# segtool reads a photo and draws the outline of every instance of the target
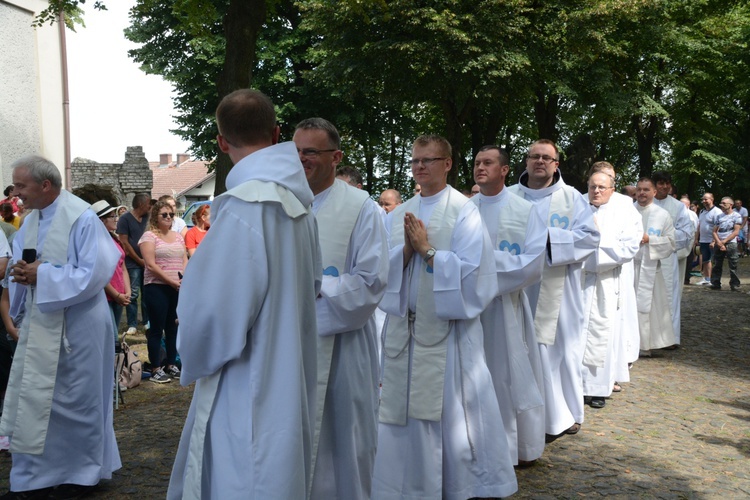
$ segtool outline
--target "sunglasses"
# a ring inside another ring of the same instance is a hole
[[[162,213],[160,214],[159,214],[163,219],[172,218],[176,217],[175,216],[175,213]]]

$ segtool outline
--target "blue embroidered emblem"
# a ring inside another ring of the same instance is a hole
[[[323,270],[323,275],[326,276],[338,277],[339,273],[338,269],[333,266],[329,266]]]
[[[432,267],[428,265],[426,267],[426,272],[432,274],[434,273],[432,272],[434,272]]]
[[[561,216],[556,213],[551,215],[550,222],[550,227],[558,227],[562,229],[568,229],[570,222],[568,216]]]
[[[506,251],[514,255],[520,255],[521,251],[521,246],[517,243],[511,243],[506,240],[502,240],[499,245],[499,251]]]
[[[647,234],[650,236],[653,235],[660,236],[662,231],[654,228],[648,228]]]

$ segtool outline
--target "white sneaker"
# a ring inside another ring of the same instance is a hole
[[[705,277],[703,280],[698,282],[697,285],[711,285],[711,281],[709,279],[705,279]]]
[[[126,335],[132,335],[136,333],[137,333],[137,329],[135,327],[131,327],[126,331]]]

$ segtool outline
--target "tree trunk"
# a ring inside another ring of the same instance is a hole
[[[537,99],[534,105],[534,109],[538,132],[538,139],[546,139],[554,141],[556,143],[558,139],[557,125],[559,105],[559,94],[554,94],[546,95],[545,91],[540,90],[536,92]]]
[[[266,0],[231,0],[223,23],[226,42],[226,46],[224,66],[217,82],[217,89],[219,99],[238,89],[250,87],[252,80],[252,72],[254,67],[257,37],[266,18]],[[228,156],[220,152],[217,158],[215,167],[216,179],[214,195],[218,195],[226,191],[225,180],[233,164]]]

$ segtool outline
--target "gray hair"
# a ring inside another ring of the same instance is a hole
[[[16,160],[11,166],[12,171],[18,168],[25,168],[37,184],[42,184],[44,180],[49,180],[53,187],[60,189],[62,188],[62,179],[59,169],[50,161],[38,155],[29,155]]]
[[[340,149],[341,144],[339,132],[334,125],[328,120],[318,117],[304,119],[296,125],[295,130],[323,130],[327,134],[330,144],[337,149]]]

